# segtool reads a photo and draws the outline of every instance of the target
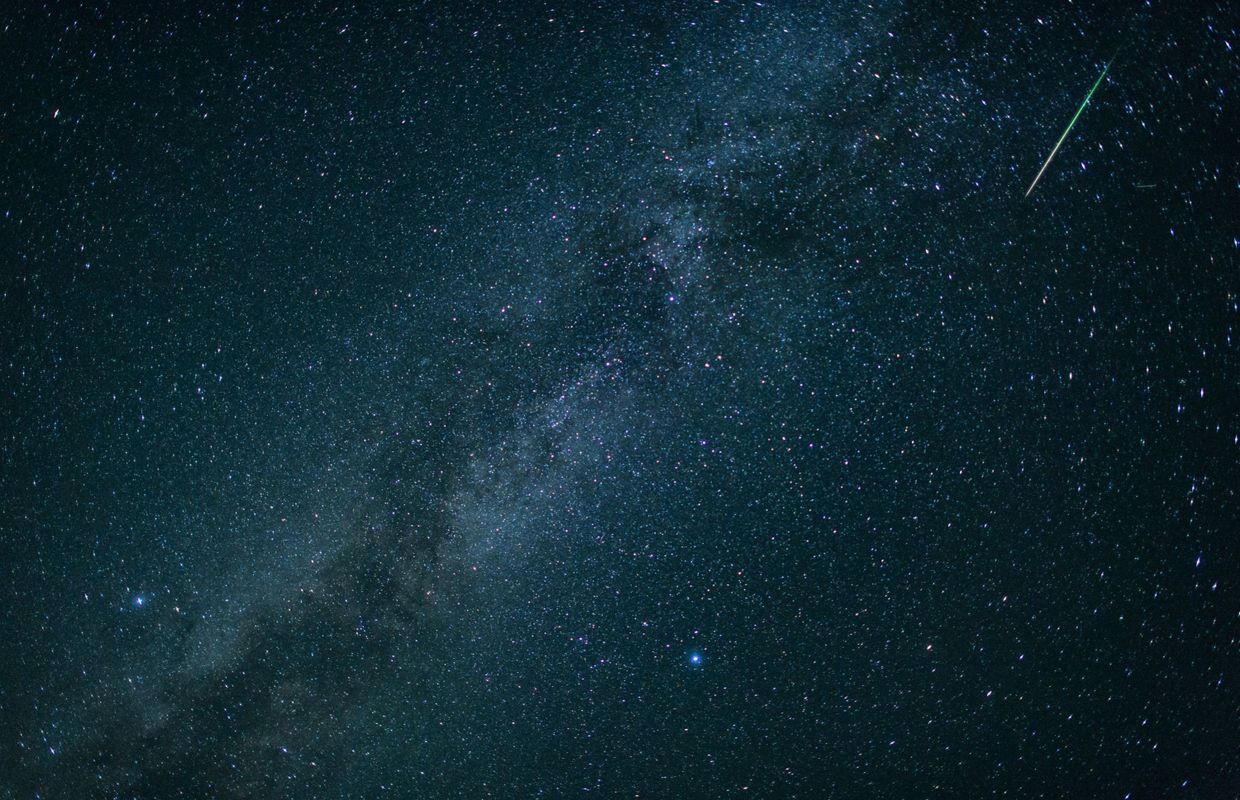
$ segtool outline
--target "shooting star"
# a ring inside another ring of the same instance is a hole
[[[1095,92],[1104,79],[1115,56],[1112,56],[1091,88],[1059,139],[1043,164],[1024,196],[1026,198],[1031,194],[1040,179],[1066,139]]]

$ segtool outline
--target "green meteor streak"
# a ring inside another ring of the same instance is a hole
[[[1097,89],[1105,77],[1114,59],[1114,55],[1111,60],[1107,62],[1102,72],[1091,88],[1080,106],[1037,174],[1024,196],[1026,198],[1031,194],[1033,190],[1060,148]]]

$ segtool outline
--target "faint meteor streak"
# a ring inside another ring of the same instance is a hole
[[[1040,179],[1064,142],[1075,124],[1106,75],[1111,64],[1115,60],[1113,55],[1093,85],[1040,169],[1024,196],[1026,198],[1031,194]]]

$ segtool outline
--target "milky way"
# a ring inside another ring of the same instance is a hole
[[[0,451],[2,618],[0,797],[961,797],[1228,797],[1240,783],[1236,545],[1240,444],[1240,238],[1235,151],[1238,23],[1226,6],[1036,9],[1014,2],[926,12],[905,4],[433,4],[375,10],[237,5],[190,12],[63,7],[0,13],[9,77],[1,94],[0,239],[3,249]],[[1106,82],[1030,198],[1024,189],[1082,88],[1121,45]]]

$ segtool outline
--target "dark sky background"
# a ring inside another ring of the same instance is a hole
[[[0,580],[0,798],[964,797],[1235,798],[1240,791],[1240,160],[1240,23],[1230,3],[870,3],[429,3],[362,11],[331,5],[13,5],[0,14]],[[1113,54],[1111,69],[1030,198],[1022,196],[1085,94]]]

